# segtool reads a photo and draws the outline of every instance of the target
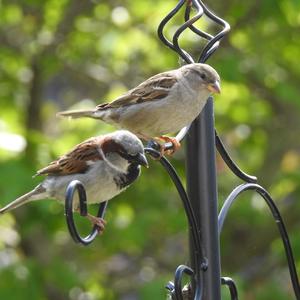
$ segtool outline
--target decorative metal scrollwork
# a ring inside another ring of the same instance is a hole
[[[97,225],[94,225],[90,234],[83,238],[79,233],[75,225],[73,214],[73,209],[74,205],[73,204],[74,194],[77,190],[79,201],[79,210],[81,216],[87,216],[88,212],[87,208],[87,204],[86,193],[83,184],[77,180],[73,180],[68,186],[66,190],[65,208],[65,212],[66,220],[70,234],[73,239],[76,243],[80,243],[84,245],[88,245],[94,240],[98,233],[98,229]],[[99,206],[99,211],[98,209],[97,217],[103,218],[104,216],[107,205],[107,202],[102,202]]]

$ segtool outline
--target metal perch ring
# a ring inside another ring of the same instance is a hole
[[[84,238],[79,234],[75,225],[73,214],[73,204],[74,194],[77,190],[78,193],[79,203],[80,216],[87,216],[88,211],[87,208],[87,204],[86,193],[83,184],[77,180],[71,181],[66,190],[65,207],[65,215],[68,228],[71,236],[76,243],[80,243],[86,246],[94,240],[98,233],[98,226],[94,225],[90,234]],[[102,202],[99,206],[99,211],[98,209],[97,217],[103,218],[104,216],[107,205],[107,202]]]

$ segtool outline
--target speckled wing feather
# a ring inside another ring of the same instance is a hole
[[[90,138],[90,139],[78,145],[72,150],[68,153],[59,158],[59,159],[52,162],[46,167],[38,171],[37,171],[36,175],[52,175],[59,176],[72,174],[77,173],[84,173],[89,167],[89,162],[93,161],[102,160],[102,157],[99,151],[99,143],[98,138]]]
[[[158,74],[150,78],[125,94],[121,96],[112,102],[110,103],[104,103],[97,106],[97,110],[103,110],[109,108],[116,108],[124,106],[127,106],[139,103],[161,99],[167,96],[169,92],[173,85],[177,83],[177,79],[174,75],[174,72],[166,72]]]

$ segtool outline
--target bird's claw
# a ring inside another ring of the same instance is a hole
[[[105,225],[108,223],[102,218],[93,216],[93,215],[88,214],[87,217],[93,225],[96,225],[98,230],[98,234],[102,234],[105,228]]]
[[[156,156],[152,156],[153,159],[156,160],[160,160],[162,156],[167,155],[171,155],[175,153],[181,146],[180,142],[174,137],[162,136],[158,137],[156,137],[150,140],[147,146],[152,148],[156,150],[160,154],[155,157]],[[171,143],[171,146],[166,144]],[[164,143],[161,142],[163,141]]]
[[[165,145],[162,145],[162,151],[161,149],[162,155],[173,155],[181,146],[180,142],[174,137],[162,136],[158,138],[166,143],[171,143],[172,145],[172,147],[170,148],[168,147],[167,149]]]

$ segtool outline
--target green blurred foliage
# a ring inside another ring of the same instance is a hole
[[[91,107],[98,103],[109,101],[153,74],[178,67],[179,58],[157,39],[156,30],[161,19],[175,5],[176,1],[128,1],[32,0],[20,1],[8,0],[0,2],[0,101],[1,105],[0,126],[0,182],[1,206],[33,187],[40,179],[31,177],[35,171],[88,137],[114,130],[111,126],[91,120],[57,120],[55,112],[68,108]],[[123,299],[166,299],[164,285],[170,280],[177,265],[188,262],[188,244],[186,220],[182,206],[168,176],[156,161],[152,163],[135,184],[109,204],[106,218],[108,222],[105,234],[88,247],[75,246],[68,233],[64,218],[63,206],[54,201],[32,203],[0,218],[0,298],[13,300],[40,299]],[[221,74],[223,93],[215,99],[216,126],[231,154],[243,169],[258,176],[259,180],[273,195],[287,225],[298,268],[300,264],[300,217],[299,187],[300,145],[299,101],[300,2],[289,0],[239,1],[233,0],[225,1],[217,0],[207,3],[216,13],[230,22],[232,30],[209,61]],[[283,249],[276,227],[262,199],[248,192],[235,204],[226,221],[221,240],[222,274],[236,279],[241,299],[294,299]],[[220,207],[229,192],[240,182],[228,170],[221,159],[217,157]],[[195,55],[199,53],[203,42],[186,32],[180,44]],[[171,159],[184,179],[184,149]],[[167,35],[171,35],[182,21],[182,13],[168,26]],[[210,32],[218,30],[210,23],[202,20],[200,26]],[[223,299],[229,299],[228,291],[222,287]],[[90,228],[78,220],[85,229]]]

